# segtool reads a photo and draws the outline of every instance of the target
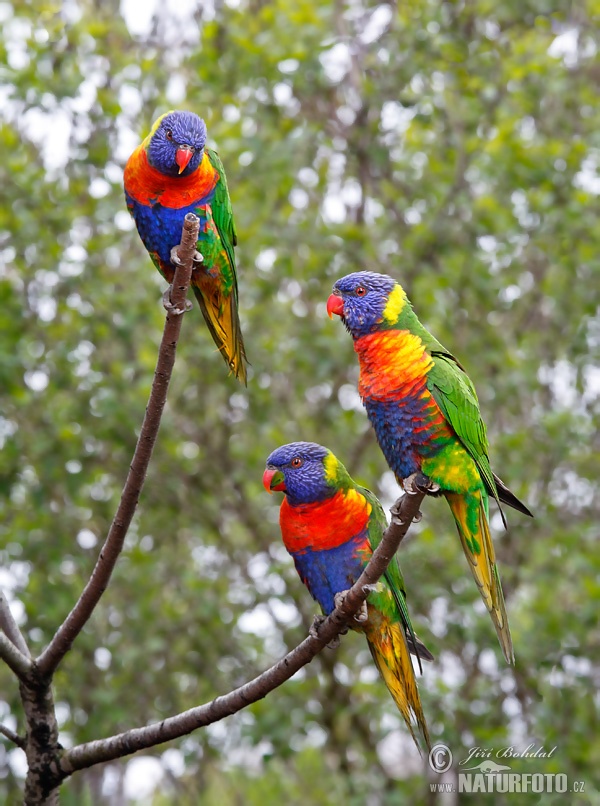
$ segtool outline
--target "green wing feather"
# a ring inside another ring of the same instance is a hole
[[[214,221],[229,261],[232,270],[235,289],[237,296],[237,282],[235,272],[235,261],[234,248],[237,244],[237,235],[224,167],[218,153],[207,147],[206,152],[212,166],[219,174],[219,179],[215,188],[215,193],[211,207]]]
[[[427,386],[445,417],[476,464],[482,479],[487,489],[500,504],[494,476],[489,462],[487,433],[485,425],[481,417],[477,395],[472,382],[460,364],[450,353],[445,352],[431,351],[434,363],[427,377]]]
[[[193,278],[193,289],[211,334],[226,362],[243,383],[247,381],[246,368],[247,362],[238,313],[238,292],[234,248],[237,243],[237,237],[224,167],[218,155],[214,150],[206,149],[206,153],[211,164],[219,175],[210,209],[213,221],[218,233],[221,246],[212,258],[218,262],[220,281],[216,284],[209,273],[198,272]],[[200,240],[197,248],[202,254],[206,245]],[[206,268],[211,268],[210,261]]]

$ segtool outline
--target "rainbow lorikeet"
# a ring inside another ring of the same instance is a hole
[[[507,662],[514,663],[514,654],[502,589],[489,527],[488,499],[490,495],[527,515],[532,514],[491,470],[488,454],[488,442],[474,386],[460,363],[420,323],[402,287],[390,276],[364,271],[348,275],[336,282],[327,304],[328,313],[339,315],[352,336],[360,365],[359,392],[385,458],[400,484],[405,484],[418,470],[438,484],[452,510],[465,555],[495,627]]]
[[[292,556],[300,578],[327,616],[334,609],[337,595],[349,589],[358,578],[381,540],[387,525],[381,504],[373,493],[354,482],[341,462],[326,448],[314,443],[296,442],[281,446],[268,457],[262,483],[268,491],[281,491],[286,494],[280,509],[280,524],[284,545]],[[351,628],[365,634],[372,656],[416,743],[414,723],[418,725],[429,748],[430,742],[410,655],[411,650],[421,659],[433,660],[433,656],[415,635],[408,613],[404,583],[398,562],[394,556],[383,577],[367,596],[365,612],[355,618]]]
[[[178,258],[173,251],[180,242],[185,215],[190,211],[200,217],[200,231],[191,285],[213,339],[229,367],[242,382],[246,382],[246,358],[238,314],[238,294],[234,250],[237,240],[230,198],[223,166],[217,152],[205,147],[207,131],[204,121],[194,113],[183,111],[171,111],[156,119],[149,134],[131,155],[125,167],[124,184],[127,206],[134,219],[140,236],[155,265],[166,280],[171,284]]]

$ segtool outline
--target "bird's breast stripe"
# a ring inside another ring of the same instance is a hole
[[[427,375],[433,365],[433,360],[426,350],[420,338],[408,331],[386,330],[368,334],[356,340],[354,346],[359,358],[360,366],[359,392],[362,396],[376,397],[387,400],[391,397],[421,396],[427,398],[429,393],[426,387]]]
[[[291,554],[311,550],[318,551],[332,549],[348,541],[365,529],[368,523],[371,512],[371,505],[360,493],[353,489],[339,491],[330,499],[310,504],[290,505],[286,496],[281,506],[280,513],[280,523],[284,545]]]
[[[141,144],[133,153],[126,164],[124,176],[125,191],[135,202],[150,207],[158,203],[163,207],[177,209],[196,203],[200,206],[209,203],[212,199],[219,176],[218,172],[213,168],[206,153],[196,171],[185,177],[165,175],[149,164],[146,151]]]

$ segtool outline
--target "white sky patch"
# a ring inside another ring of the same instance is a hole
[[[0,450],[4,447],[6,440],[14,435],[18,430],[18,425],[13,421],[6,418],[0,415]]]
[[[328,224],[340,224],[344,222],[346,218],[346,208],[343,202],[340,198],[337,192],[328,192],[324,198],[322,205],[322,212],[323,220]]]
[[[259,271],[266,273],[270,273],[272,270],[277,257],[277,251],[272,248],[267,248],[258,253],[257,257],[255,259],[255,264]]]
[[[76,538],[77,542],[82,549],[89,549],[93,548],[97,543],[97,537],[90,529],[84,528],[79,531]]]
[[[8,759],[11,770],[16,777],[23,779],[26,777],[28,768],[25,754],[19,747],[8,754]]]
[[[341,198],[346,205],[350,207],[355,207],[359,206],[362,200],[362,191],[360,183],[355,178],[349,178],[344,184],[341,190]]]
[[[297,71],[300,65],[299,60],[292,58],[286,59],[278,63],[278,67],[279,71],[285,74],[291,74]]]
[[[590,403],[596,400],[600,395],[600,367],[592,365],[588,365],[583,371],[585,385],[583,398],[585,403]]]
[[[175,777],[181,777],[185,772],[185,763],[183,754],[175,748],[170,748],[162,754],[161,759],[163,767],[172,775]]]
[[[407,108],[396,101],[386,101],[382,106],[380,118],[380,123],[382,131],[393,131],[397,133],[404,133],[409,127],[412,120],[416,113],[416,108]]]
[[[153,17],[156,12],[158,5],[158,0],[121,0],[121,13],[129,30],[133,35],[143,37],[148,36],[151,30]]]
[[[338,391],[338,400],[343,409],[347,411],[353,410],[356,411],[363,411],[363,405],[355,386],[351,384],[343,384]]]
[[[390,731],[377,745],[377,753],[382,764],[390,776],[397,779],[402,779],[422,773],[422,759],[412,739],[406,731],[399,729]]]
[[[65,167],[69,158],[68,144],[71,136],[72,128],[71,116],[64,110],[59,108],[49,112],[44,112],[38,107],[33,107],[23,113],[21,120],[25,134],[39,149],[43,159],[45,169],[53,175]]]
[[[134,803],[148,803],[152,794],[165,775],[161,762],[157,759],[146,756],[140,756],[130,761],[127,765],[124,783],[125,796]],[[109,791],[104,793],[110,797],[111,792]]]
[[[178,106],[186,99],[186,84],[184,78],[178,74],[173,74],[168,81],[165,93],[168,101],[174,106]]]
[[[237,623],[238,628],[243,632],[255,635],[260,638],[264,638],[271,637],[275,631],[275,626],[272,615],[264,604],[259,604],[252,610],[241,615]]]
[[[274,616],[280,624],[287,626],[297,626],[300,622],[300,615],[295,605],[289,602],[285,602],[277,598],[274,597],[270,598],[268,603]]]
[[[576,405],[579,399],[579,395],[576,384],[577,376],[576,368],[566,360],[560,360],[551,365],[541,365],[538,371],[538,380],[542,383],[549,386],[556,401],[559,406],[564,409],[573,409]]]
[[[363,43],[368,44],[375,42],[380,38],[391,21],[393,14],[392,9],[390,5],[380,5],[373,12],[367,22],[363,30],[359,35],[359,38]]]
[[[144,135],[130,128],[128,121],[124,119],[124,115],[120,115],[117,120],[117,128],[119,132],[118,140],[113,152],[113,158],[118,162],[125,162],[133,151],[141,141]]]
[[[599,173],[600,165],[600,151],[593,150],[586,156],[582,162],[580,170],[575,176],[572,183],[577,187],[593,195],[600,195],[600,177]]]
[[[556,36],[554,40],[548,48],[548,54],[554,58],[561,58],[566,61],[567,59],[576,60],[578,39],[578,32],[576,28],[571,28]]]
[[[319,57],[322,66],[326,76],[331,82],[336,84],[341,82],[350,69],[351,65],[351,57],[348,45],[340,42],[335,44],[328,50],[323,52]]]
[[[49,381],[49,377],[47,373],[41,370],[34,370],[25,373],[24,378],[26,384],[32,391],[39,392],[44,391],[48,385]]]

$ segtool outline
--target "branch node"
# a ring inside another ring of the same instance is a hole
[[[19,747],[24,750],[26,746],[26,739],[22,737],[3,724],[0,724],[0,733],[4,736],[9,740]]]

